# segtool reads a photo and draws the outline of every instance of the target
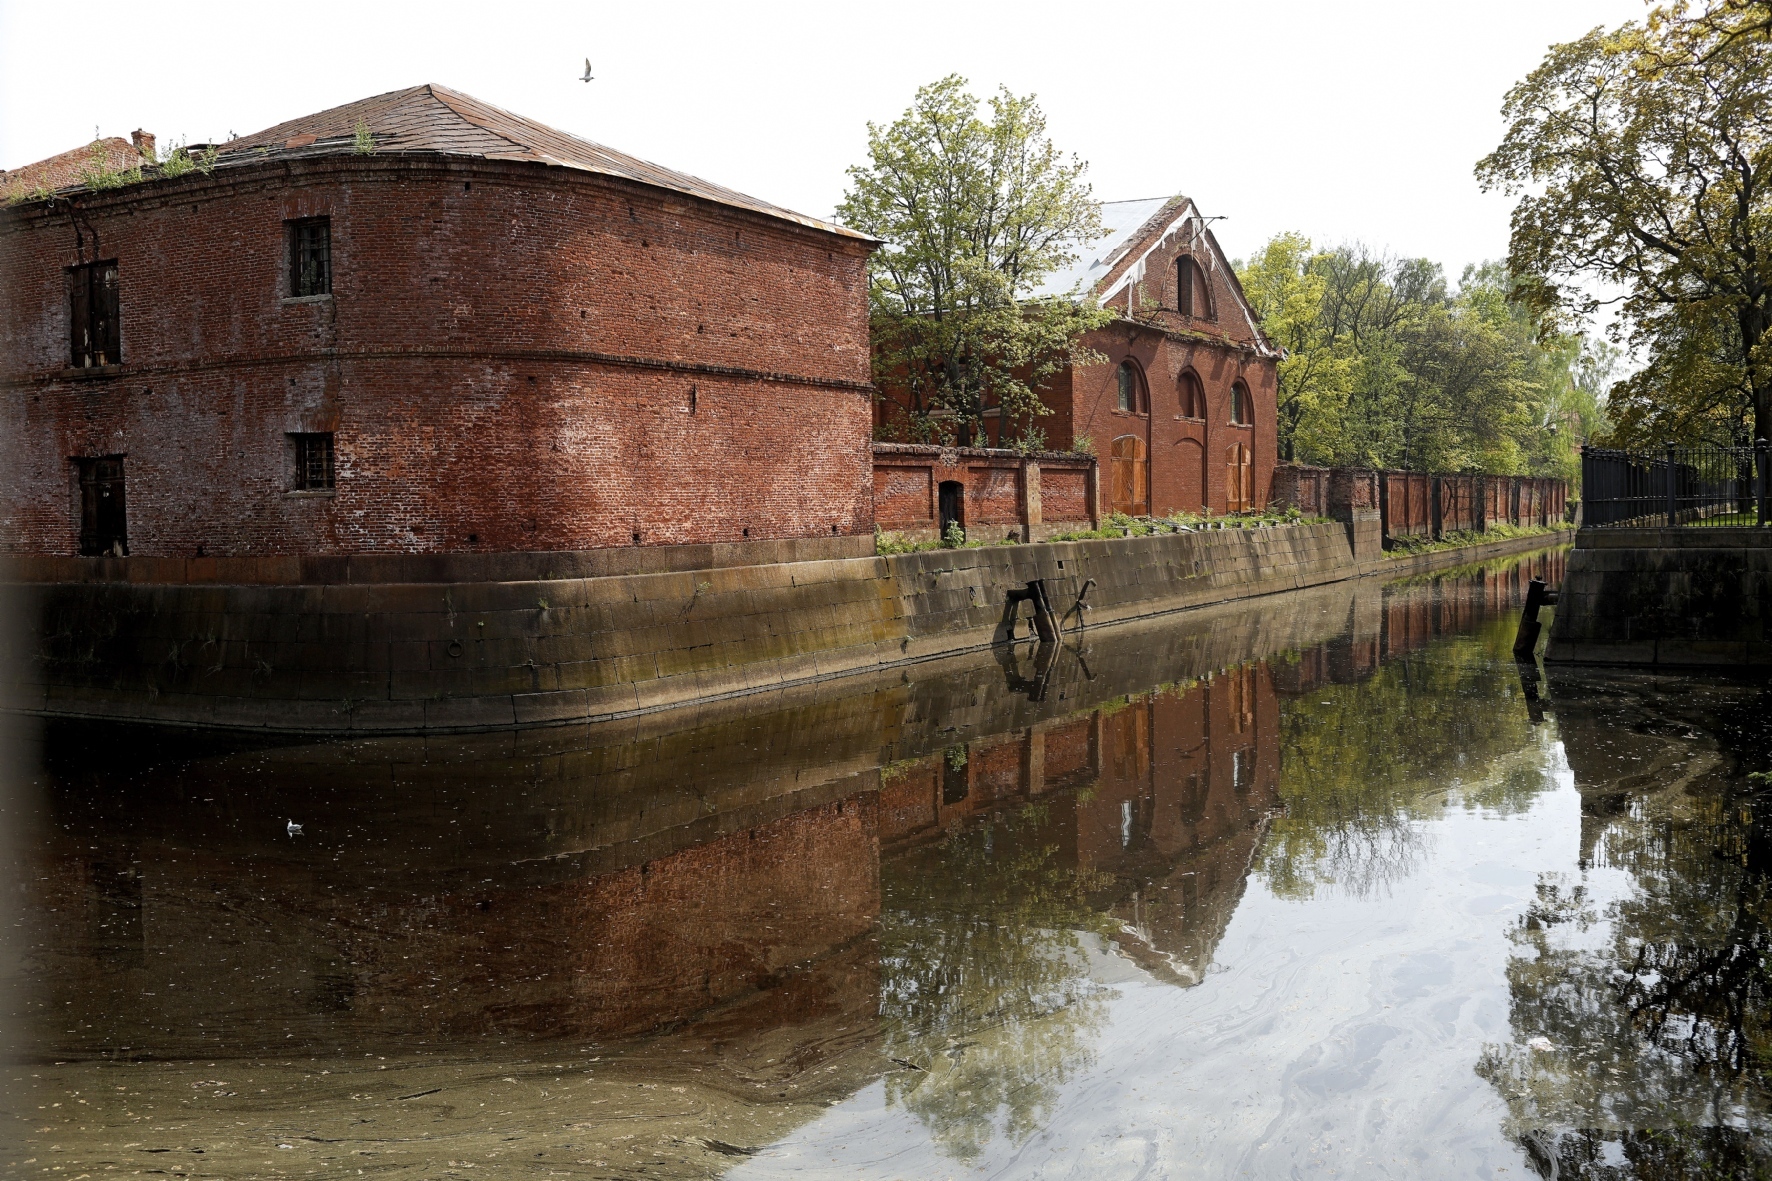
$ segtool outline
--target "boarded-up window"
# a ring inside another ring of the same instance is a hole
[[[1226,485],[1227,512],[1239,512],[1248,511],[1254,508],[1252,451],[1247,444],[1237,443],[1227,448],[1226,459],[1227,466]]]
[[[291,295],[298,298],[331,293],[330,228],[329,217],[315,217],[289,222]]]
[[[335,486],[334,455],[334,435],[328,433],[300,433],[292,435],[295,465],[293,488],[298,491],[317,491],[332,490]]]
[[[1147,515],[1149,511],[1149,479],[1147,446],[1143,439],[1131,434],[1114,439],[1110,460],[1112,467],[1111,510],[1137,516]]]
[[[1205,397],[1202,383],[1196,373],[1191,370],[1183,371],[1179,381],[1179,413],[1186,418],[1205,419]]]
[[[68,270],[68,285],[70,337],[70,362],[73,367],[82,368],[120,364],[118,264],[115,260],[78,265]]]
[[[127,522],[125,498],[123,457],[119,456],[76,459],[80,494],[80,523],[79,552],[85,556],[125,556],[127,552]]]

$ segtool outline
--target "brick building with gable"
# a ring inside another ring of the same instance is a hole
[[[7,405],[0,445],[0,553],[46,557],[90,555],[189,559],[486,554],[824,538],[818,557],[871,551],[872,503],[865,263],[871,239],[574,137],[435,85],[364,99],[219,145],[212,164],[178,175],[149,165],[139,181],[106,188],[75,183],[94,156],[87,148],[9,174],[20,185],[61,189],[0,209],[0,382]],[[105,146],[107,169],[138,166],[147,156],[122,140]]]
[[[1086,298],[1120,313],[1114,323],[1084,336],[1082,343],[1105,359],[1100,363],[1066,368],[1040,393],[1052,413],[1036,423],[1056,451],[1091,446],[1100,460],[1099,509],[1136,515],[1246,511],[1267,505],[1277,456],[1276,411],[1278,350],[1266,339],[1224,253],[1192,200],[1180,197],[1102,203],[1103,237],[1077,247],[1077,262],[1049,278],[1034,295]],[[1002,443],[1001,423],[986,409],[988,439]],[[884,423],[888,410],[876,408],[876,422]]]

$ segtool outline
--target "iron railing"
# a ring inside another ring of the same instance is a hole
[[[1582,449],[1582,523],[1584,527],[1762,526],[1768,524],[1769,493],[1772,489],[1766,440],[1751,446],[1681,446],[1670,443],[1658,450],[1617,450],[1587,446]]]

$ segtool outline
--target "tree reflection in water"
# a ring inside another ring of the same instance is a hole
[[[1105,1017],[1104,988],[1087,975],[1085,941],[1110,923],[1086,903],[1094,874],[1061,865],[1058,843],[1046,838],[1050,820],[1046,804],[1032,803],[964,830],[895,864],[884,878],[880,944],[883,980],[881,1007],[885,1054],[903,1068],[886,1077],[887,1095],[926,1123],[943,1152],[963,1160],[975,1158],[996,1132],[1019,1141],[1042,1126],[1061,1083],[1093,1062],[1092,1044]]]
[[[1772,1114],[1767,1088],[1772,1062],[1772,893],[1772,797],[1745,772],[1766,763],[1765,693],[1711,684],[1656,686],[1628,679],[1562,687],[1557,713],[1583,802],[1583,874],[1541,876],[1535,903],[1510,932],[1515,949],[1508,971],[1513,1042],[1489,1048],[1477,1068],[1508,1104],[1507,1128],[1540,1176],[1568,1178],[1772,1177],[1772,1152],[1754,1133]]]

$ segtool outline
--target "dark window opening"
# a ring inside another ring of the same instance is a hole
[[[294,489],[298,491],[312,491],[331,490],[335,488],[334,435],[329,433],[300,433],[292,435],[295,464]]]
[[[118,265],[115,259],[76,266],[68,270],[70,325],[71,366],[81,368],[120,364]]]
[[[1197,262],[1190,256],[1183,256],[1177,260],[1177,308],[1183,316],[1211,320],[1215,319],[1210,294],[1210,289],[1203,271]]]
[[[1234,424],[1241,425],[1251,425],[1251,414],[1250,396],[1246,387],[1240,382],[1233,384],[1231,395],[1231,419]]]
[[[1186,418],[1205,419],[1205,398],[1202,383],[1196,374],[1190,370],[1183,373],[1180,380],[1179,402],[1181,414]]]
[[[1131,413],[1148,413],[1148,403],[1140,374],[1136,365],[1129,359],[1120,364],[1117,374],[1117,406],[1119,410]]]
[[[126,514],[123,457],[77,458],[81,503],[79,551],[82,556],[125,556],[127,552]]]
[[[322,295],[331,293],[330,230],[329,217],[316,217],[289,222],[291,296],[298,297]]]
[[[968,767],[968,749],[963,745],[948,748],[943,757],[942,802],[944,806],[951,806],[962,802],[969,796],[970,778]]]

